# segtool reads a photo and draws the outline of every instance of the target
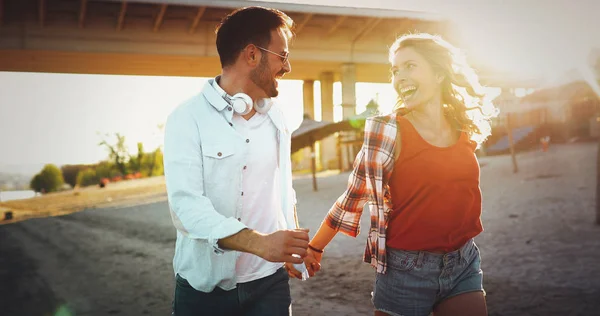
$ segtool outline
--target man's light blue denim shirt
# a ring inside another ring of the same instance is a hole
[[[232,126],[233,109],[212,86],[212,78],[204,86],[202,92],[177,107],[168,117],[165,128],[164,151],[164,167],[170,212],[177,234],[175,254],[173,262],[174,272],[187,280],[193,288],[203,292],[210,292],[217,286],[227,291],[236,287],[235,266],[240,252],[223,250],[218,247],[217,241],[237,233],[247,227],[237,219],[242,210],[242,171],[247,159],[247,147],[250,141],[241,136]],[[278,161],[281,179],[281,209],[284,214],[289,229],[296,229],[294,209],[296,201],[292,183],[291,156],[291,132],[287,129],[283,113],[275,103],[268,114],[278,131]]]

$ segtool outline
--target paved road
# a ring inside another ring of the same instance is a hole
[[[482,188],[484,196],[483,222],[486,230],[477,240],[483,256],[483,265],[490,315],[600,315],[600,226],[594,226],[595,158],[596,144],[573,144],[553,147],[549,153],[532,152],[519,155],[521,173],[512,175],[509,156],[482,158]],[[30,220],[0,227],[0,315],[49,315],[60,309],[79,315],[169,315],[173,289],[171,264],[175,236],[165,202],[126,208],[90,210],[61,217]],[[357,239],[338,236],[328,248],[323,264],[323,274],[306,282],[291,282],[294,301],[294,315],[371,315],[369,298],[374,274],[369,266],[360,262],[366,236],[362,232]],[[348,175],[342,174],[319,179],[320,192],[312,192],[310,179],[297,179],[295,185],[298,193],[301,225],[315,231],[332,201],[342,192]],[[368,216],[362,216],[363,225],[368,225]]]
[[[7,251],[10,256],[0,255],[1,279],[8,278],[8,283],[0,282],[1,293],[11,298],[17,294],[21,298],[29,296],[34,302],[40,302],[44,305],[26,304],[27,300],[0,300],[0,316],[7,310],[12,311],[8,315],[40,315],[39,310],[47,311],[47,307],[57,308],[64,305],[79,315],[170,315],[170,303],[173,289],[171,261],[175,236],[165,202],[141,207],[121,209],[87,211],[60,217],[37,219],[0,227],[0,251]]]

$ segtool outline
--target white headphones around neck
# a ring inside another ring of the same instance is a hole
[[[235,112],[241,115],[245,115],[251,112],[253,108],[260,114],[266,114],[270,109],[272,105],[272,100],[269,98],[262,99],[255,102],[245,93],[238,93],[232,96],[228,95],[219,85],[216,78],[215,78],[212,83],[213,88],[222,95],[223,99],[229,104],[230,104]]]

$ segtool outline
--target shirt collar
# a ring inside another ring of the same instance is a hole
[[[214,107],[217,111],[222,112],[226,108],[229,110],[223,113],[229,122],[232,122],[233,111],[232,107],[225,99],[225,97],[231,97],[218,85],[217,81],[220,79],[220,75],[210,79],[206,82],[202,92],[210,105]],[[270,111],[267,113],[277,128],[284,133],[289,134],[289,132],[285,126],[284,117],[279,109],[275,110],[272,109],[277,107],[275,100],[271,99],[274,103]]]
[[[218,85],[216,81],[220,76],[215,77],[217,78],[212,78],[207,81],[204,87],[202,92],[212,106],[218,111],[223,111],[227,107],[231,105],[224,99],[227,95],[223,89]]]

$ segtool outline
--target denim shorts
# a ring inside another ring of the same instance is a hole
[[[483,275],[480,267],[481,261],[479,250],[472,239],[459,249],[448,253],[442,254],[420,251],[408,251],[393,249],[387,249],[387,269],[385,274],[377,273],[372,299],[375,309],[392,315],[411,316],[428,316],[437,304],[446,299],[460,294],[477,291],[484,291],[482,284]]]

